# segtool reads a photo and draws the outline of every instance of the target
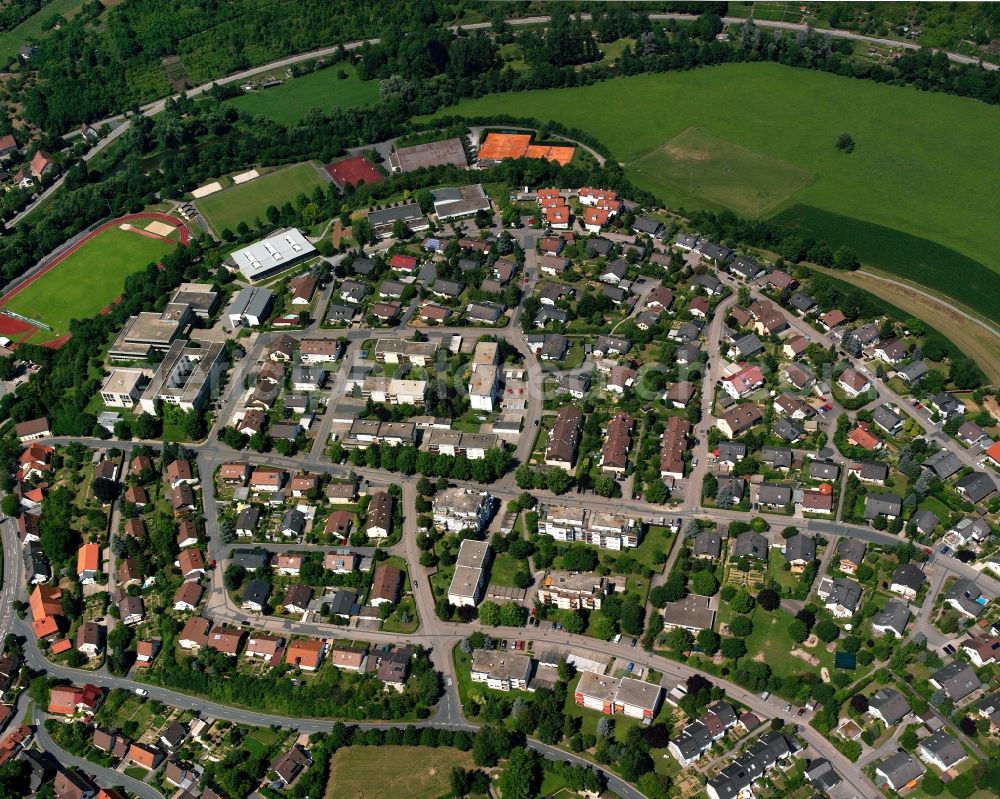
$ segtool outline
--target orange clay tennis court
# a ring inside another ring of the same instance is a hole
[[[487,136],[479,151],[478,158],[482,161],[500,161],[508,158],[515,159],[524,157],[545,159],[564,165],[569,164],[573,156],[575,148],[571,146],[559,146],[537,145],[531,144],[531,134],[508,134],[491,132]]]

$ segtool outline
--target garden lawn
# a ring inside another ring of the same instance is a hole
[[[149,238],[138,233],[114,227],[101,232],[13,297],[4,307],[21,315],[43,322],[52,328],[52,334],[43,331],[45,339],[56,337],[69,331],[69,324],[72,319],[85,319],[95,316],[121,295],[127,277],[158,261],[177,246],[175,242]]]
[[[455,767],[474,768],[472,753],[444,747],[439,748],[398,746],[377,747],[349,747],[338,750],[331,759],[330,776],[325,795],[326,799],[364,799],[372,797],[406,797],[410,799],[434,799],[449,794],[451,770]]]
[[[267,117],[282,125],[294,124],[303,118],[314,107],[326,112],[336,108],[350,108],[371,104],[378,99],[378,82],[374,80],[364,81],[359,78],[355,66],[341,62],[308,74],[287,80],[279,86],[250,92],[226,102],[244,112]],[[348,73],[346,78],[337,77],[340,71]]]
[[[809,225],[829,228],[845,219],[859,225],[858,219],[893,232],[895,239],[864,235],[851,243],[864,260],[937,289],[991,315],[998,308],[998,283],[990,271],[999,271],[1000,226],[995,225],[994,170],[983,169],[982,152],[995,152],[1000,144],[1000,109],[974,100],[771,64],[736,64],[615,79],[583,87],[488,95],[440,110],[441,116],[508,114],[555,121],[587,131],[608,147],[635,184],[656,194],[672,207],[722,209],[720,201],[676,162],[671,170],[644,168],[646,156],[659,150],[666,159],[669,142],[692,126],[752,154],[745,164],[732,160],[732,189],[752,198],[758,187],[740,181],[760,179],[760,158],[772,158],[817,177],[791,193],[773,210],[794,206],[812,209]],[[928,240],[952,252],[947,264],[938,264],[942,252],[926,253],[915,267],[912,248],[896,254],[899,234]],[[850,155],[835,149],[836,137],[848,131],[857,143]],[[948,267],[962,260],[961,279]]]
[[[503,586],[514,587],[514,579],[520,570],[521,561],[505,553],[496,556],[493,561],[490,572],[489,583]]]
[[[311,195],[316,186],[326,187],[327,182],[312,162],[303,162],[263,175],[249,182],[223,190],[197,201],[196,205],[217,233],[221,234],[222,230],[228,228],[235,231],[240,222],[245,222],[252,227],[257,219],[265,220],[267,208],[272,205],[279,208],[286,202],[293,203],[299,194]]]
[[[752,618],[754,628],[750,636],[744,640],[748,649],[745,657],[753,659],[757,655],[763,655],[759,659],[769,665],[775,675],[781,678],[807,672],[819,673],[819,667],[813,667],[803,660],[789,656],[789,652],[797,647],[789,637],[788,628],[794,617],[791,613],[780,609],[769,613],[758,608],[753,611]],[[823,643],[814,648],[806,650],[820,661],[820,665],[833,669],[833,656],[825,651]]]

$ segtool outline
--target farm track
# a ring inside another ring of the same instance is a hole
[[[881,298],[931,325],[951,341],[968,357],[976,361],[992,384],[1000,384],[1000,335],[995,328],[969,314],[964,313],[943,299],[939,299],[919,289],[889,278],[864,270],[852,272],[849,278],[841,271],[810,264],[808,268],[840,280],[847,280],[852,284]]]

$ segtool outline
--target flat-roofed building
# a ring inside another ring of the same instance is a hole
[[[247,281],[257,281],[276,274],[317,255],[316,249],[297,228],[289,228],[275,232],[266,238],[233,252],[229,260]]]
[[[695,633],[703,629],[711,629],[715,619],[715,612],[712,608],[708,597],[695,594],[690,594],[685,597],[674,602],[667,603],[663,609],[664,628],[669,629],[681,627]]]
[[[429,229],[429,222],[416,202],[410,202],[404,204],[369,212],[368,220],[377,236],[383,239],[391,237],[393,227],[397,221],[402,221],[411,232],[420,232]]]
[[[434,525],[439,529],[452,532],[467,529],[473,530],[478,534],[484,529],[492,511],[494,502],[491,496],[486,492],[478,492],[468,489],[455,487],[443,490],[434,495],[432,504]]]
[[[390,378],[379,376],[369,376],[363,382],[361,388],[362,396],[366,399],[370,398],[373,402],[391,405],[413,405],[420,406],[424,405],[427,386],[427,382],[422,380],[409,380]]]
[[[485,585],[485,572],[491,558],[491,550],[487,542],[473,539],[465,539],[461,543],[454,573],[448,592],[448,602],[457,607],[478,605]]]
[[[544,604],[554,605],[561,609],[576,610],[580,609],[595,610],[600,609],[604,598],[608,593],[609,583],[606,577],[590,573],[573,573],[565,571],[550,571],[544,577],[537,595],[538,601]]]
[[[186,411],[199,410],[203,407],[211,389],[221,385],[221,374],[227,361],[226,348],[223,343],[215,343],[178,340],[171,346],[140,399],[140,403],[144,412],[155,414],[157,402],[174,405]]]
[[[171,298],[171,303],[185,304],[189,305],[193,314],[203,319],[209,319],[216,309],[219,301],[219,292],[213,290],[212,285],[207,283],[186,282],[179,285]]]
[[[150,372],[142,369],[135,369],[115,368],[105,379],[101,388],[101,398],[104,404],[108,406],[124,408],[130,410],[134,408],[150,380]]]
[[[533,669],[533,662],[531,657],[513,652],[480,649],[473,652],[471,671],[472,682],[484,683],[491,689],[505,691],[514,690],[527,690]]]
[[[375,360],[380,363],[396,364],[406,362],[416,366],[426,366],[431,363],[438,348],[437,341],[414,341],[406,339],[381,339],[376,342],[375,351]]]
[[[481,211],[489,212],[492,208],[491,201],[481,184],[474,184],[457,187],[446,187],[432,190],[434,201],[434,212],[440,222],[444,222],[473,216]]]
[[[586,512],[583,508],[559,505],[547,505],[541,508],[539,524],[539,530],[542,534],[551,535],[556,541],[569,542],[575,541],[582,533],[586,518]]]
[[[128,319],[109,351],[110,360],[125,361],[146,360],[153,351],[163,352],[168,350],[174,341],[190,323],[192,315],[191,306],[185,303],[171,303],[167,304],[162,312],[142,312]]]

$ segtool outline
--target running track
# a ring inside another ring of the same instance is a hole
[[[123,224],[141,221],[161,221],[171,225],[178,229],[180,243],[187,247],[191,238],[189,229],[183,221],[171,215],[157,212],[142,212],[144,213],[128,214],[100,225],[31,276],[5,295],[0,300],[0,308],[6,304],[28,286],[38,280],[96,236],[111,228],[118,227]],[[69,334],[47,343],[48,347],[57,348],[69,338]],[[147,235],[154,236],[137,227],[135,231],[141,235]]]

